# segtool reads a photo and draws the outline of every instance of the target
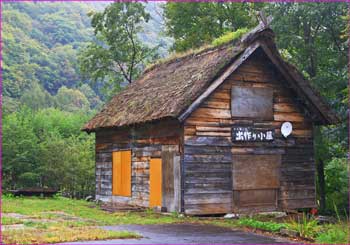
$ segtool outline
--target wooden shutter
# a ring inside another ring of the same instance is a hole
[[[268,120],[273,120],[273,89],[271,88],[249,87],[233,86],[231,92],[231,111],[232,117],[255,118],[263,119]]]
[[[118,152],[113,152],[112,159],[113,163],[112,182],[112,194],[114,195],[125,196],[131,196],[131,151],[116,151]]]

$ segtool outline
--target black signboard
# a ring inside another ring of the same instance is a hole
[[[244,142],[249,141],[247,142],[258,141],[273,141],[274,139],[274,133],[275,135],[274,129],[256,129],[249,127],[233,127],[232,130],[232,141],[237,142]]]

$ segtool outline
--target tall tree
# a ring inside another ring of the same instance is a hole
[[[229,31],[235,31],[240,28],[251,27],[255,25],[257,21],[254,10],[258,6],[262,6],[261,4],[247,3],[208,2],[204,3],[194,2],[179,3],[169,2],[164,7],[164,15],[166,23],[167,34],[175,39],[174,45],[172,49],[178,51],[184,51],[188,49],[195,48],[211,42],[214,39]]]
[[[347,74],[347,55],[348,51],[343,33],[346,28],[346,3],[304,3],[302,4],[280,3],[278,4],[270,5],[268,9],[275,19],[272,23],[272,27],[276,33],[279,48],[287,50],[290,55],[290,61],[298,66],[298,67],[311,82],[314,87],[316,87],[343,119],[344,123],[336,127],[331,127],[317,128],[315,140],[317,180],[321,211],[326,209],[326,194],[325,168],[328,162],[335,157],[345,157],[347,137],[346,136],[346,122]]]
[[[142,44],[137,35],[142,29],[141,23],[148,22],[150,16],[146,12],[143,4],[134,2],[115,2],[105,8],[104,12],[95,13],[91,13],[92,19],[92,26],[94,29],[95,41],[90,43],[87,47],[80,55],[81,72],[95,82],[102,81],[107,88],[118,89],[123,82],[130,83],[138,76],[142,67],[152,56],[153,50]]]

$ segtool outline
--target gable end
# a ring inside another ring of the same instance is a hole
[[[332,124],[336,124],[340,122],[340,120],[337,116],[323,99],[311,86],[296,69],[291,70],[291,65],[283,61],[278,52],[273,42],[268,45],[263,41],[256,41],[245,50],[218,78],[214,80],[208,88],[177,118],[181,122],[186,120],[218,87],[225,82],[225,80],[241,66],[259,47],[265,54],[287,81],[290,88],[299,96],[302,103],[307,109],[307,113],[315,124],[323,125]]]

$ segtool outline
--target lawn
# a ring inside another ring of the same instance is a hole
[[[93,203],[82,200],[77,200],[60,197],[50,198],[21,198],[3,196],[2,203],[2,225],[22,225],[23,229],[13,230],[5,229],[3,232],[3,242],[14,244],[51,243],[90,240],[96,240],[124,238],[136,238],[141,237],[137,234],[126,231],[107,231],[101,229],[97,226],[108,225],[135,224],[154,224],[185,223],[199,223],[216,225],[236,229],[243,229],[247,228],[253,231],[263,231],[278,235],[281,229],[285,229],[297,232],[309,241],[314,241],[318,243],[336,243],[349,244],[349,223],[339,220],[337,224],[319,225],[312,219],[303,218],[299,221],[287,220],[277,220],[272,217],[268,218],[257,215],[252,217],[242,217],[238,219],[204,218],[188,217],[174,213],[169,215],[159,214],[149,210],[142,212],[109,213],[102,210]]]
[[[2,217],[1,220],[1,224],[4,225],[10,225],[19,224],[23,224],[23,221],[22,220],[18,218],[8,217]]]
[[[76,221],[84,222],[95,225],[109,225],[132,224],[155,224],[181,222],[188,222],[194,219],[189,217],[181,217],[174,213],[173,215],[163,215],[155,213],[150,210],[143,212],[136,212],[110,213],[102,210],[93,203],[87,202],[83,200],[76,200],[62,197],[52,198],[22,198],[6,197],[2,199],[2,213],[15,213],[29,216],[33,218],[44,219],[68,219],[72,218]]]
[[[194,222],[196,218],[182,217],[176,214],[168,215],[163,215],[155,213],[150,210],[143,212],[139,212],[109,213],[102,210],[93,203],[87,202],[83,200],[77,200],[60,197],[53,198],[23,197],[13,197],[3,196],[2,201],[2,225],[23,224],[23,229],[13,230],[7,229],[3,231],[3,242],[13,244],[51,243],[75,241],[90,240],[97,240],[123,238],[136,238],[141,237],[137,234],[126,231],[106,231],[98,228],[98,226],[107,225],[134,224],[158,224],[167,223]],[[16,214],[22,218],[8,217],[9,214]]]

